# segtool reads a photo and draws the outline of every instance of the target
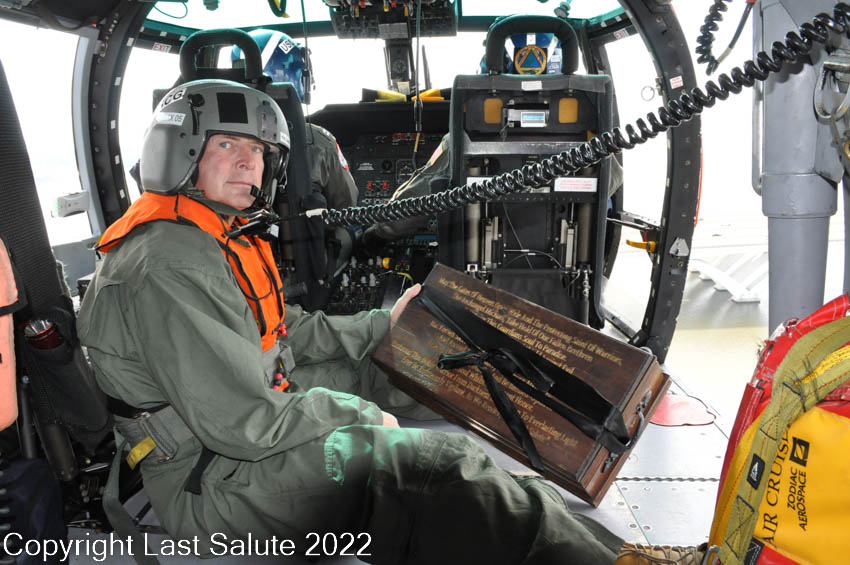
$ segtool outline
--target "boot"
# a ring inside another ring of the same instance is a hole
[[[691,546],[647,545],[641,544],[625,543],[622,547],[614,565],[701,565],[706,549],[705,544],[699,547]]]

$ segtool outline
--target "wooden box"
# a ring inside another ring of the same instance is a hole
[[[462,304],[467,311],[521,343],[534,352],[589,384],[622,412],[630,437],[642,432],[642,422],[648,422],[669,385],[669,381],[652,354],[437,263],[425,282],[429,292]],[[425,307],[414,300],[403,312],[397,323],[375,351],[373,358],[389,375],[396,386],[453,422],[481,436],[518,461],[528,465],[528,458],[500,416],[485,386],[482,375],[475,366],[443,371],[436,366],[440,355],[468,351],[469,347],[452,331],[431,315]],[[532,437],[544,464],[545,476],[594,506],[599,504],[637,440],[635,436],[628,451],[610,459],[608,450],[584,434],[565,418],[512,385],[497,372],[493,371],[519,412]]]

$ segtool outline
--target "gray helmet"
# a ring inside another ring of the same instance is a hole
[[[236,82],[214,79],[206,79],[189,82],[176,87],[166,94],[155,110],[151,124],[146,132],[140,162],[141,185],[147,191],[165,194],[185,193],[203,200],[201,193],[194,188],[197,166],[209,138],[216,133],[228,133],[257,139],[265,144],[263,180],[254,205],[247,211],[236,211],[243,215],[271,205],[277,187],[285,182],[285,172],[290,143],[289,131],[284,115],[274,100],[264,93]],[[220,212],[233,213],[234,209],[220,210]]]

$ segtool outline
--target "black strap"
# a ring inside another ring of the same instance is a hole
[[[25,294],[21,278],[12,259],[2,235],[0,235],[0,245],[5,248],[11,269],[14,283],[16,287],[17,298],[13,303],[5,304],[0,303],[0,316],[2,316],[13,313],[24,308],[27,304],[26,294]]]
[[[441,368],[451,368],[488,363],[494,367],[513,385],[569,421],[590,438],[598,442],[613,454],[621,454],[631,447],[632,439],[629,435],[621,412],[590,385],[532,351],[518,342],[451,301],[424,286],[417,299],[423,306],[464,341],[472,351],[453,355],[442,355],[438,364]],[[499,407],[499,402],[493,397],[497,407],[513,432],[513,427]],[[521,445],[524,441],[514,433]]]
[[[4,118],[0,130],[0,234],[16,270],[16,280],[19,296],[25,296],[30,308],[24,310],[23,320],[34,318],[46,318],[45,313],[54,307],[63,306],[63,290],[48,237],[27,150],[5,73],[0,62],[0,114]],[[51,419],[60,420],[53,414],[47,414]]]
[[[216,453],[203,446],[202,451],[184,486],[185,491],[197,495],[201,495],[201,479],[204,472],[214,458]],[[133,419],[141,413],[146,412],[151,414],[159,411],[169,406],[167,402],[148,409],[143,409],[132,406],[120,399],[107,395],[107,405],[110,412],[115,415],[125,418]]]
[[[26,302],[25,298],[21,295],[19,295],[19,298],[13,303],[6,305],[0,307],[0,316],[4,316],[8,314],[11,314],[21,309],[26,306]]]
[[[184,491],[197,495],[201,495],[202,491],[201,484],[201,480],[203,473],[212,461],[216,455],[216,453],[203,446],[201,453],[184,486]]]
[[[107,408],[109,412],[120,417],[131,419],[135,418],[140,414],[146,412],[150,414],[155,413],[169,406],[169,403],[163,403],[147,409],[138,408],[130,405],[122,400],[118,398],[106,395],[107,401]]]
[[[540,473],[544,472],[543,463],[531,436],[515,406],[502,387],[495,379],[489,369],[485,366],[485,362],[493,362],[488,353],[481,353],[467,352],[451,356],[441,355],[437,365],[442,369],[451,369],[474,365],[478,368],[482,375],[488,391],[498,411],[528,457],[531,467]]]

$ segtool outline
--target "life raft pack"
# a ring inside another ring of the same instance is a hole
[[[717,562],[727,565],[745,563],[749,565],[826,564],[847,562],[850,557],[850,497],[850,385],[850,320],[847,316],[850,299],[844,294],[804,319],[785,322],[765,345],[751,381],[746,387],[726,453],[709,545],[717,547]]]

